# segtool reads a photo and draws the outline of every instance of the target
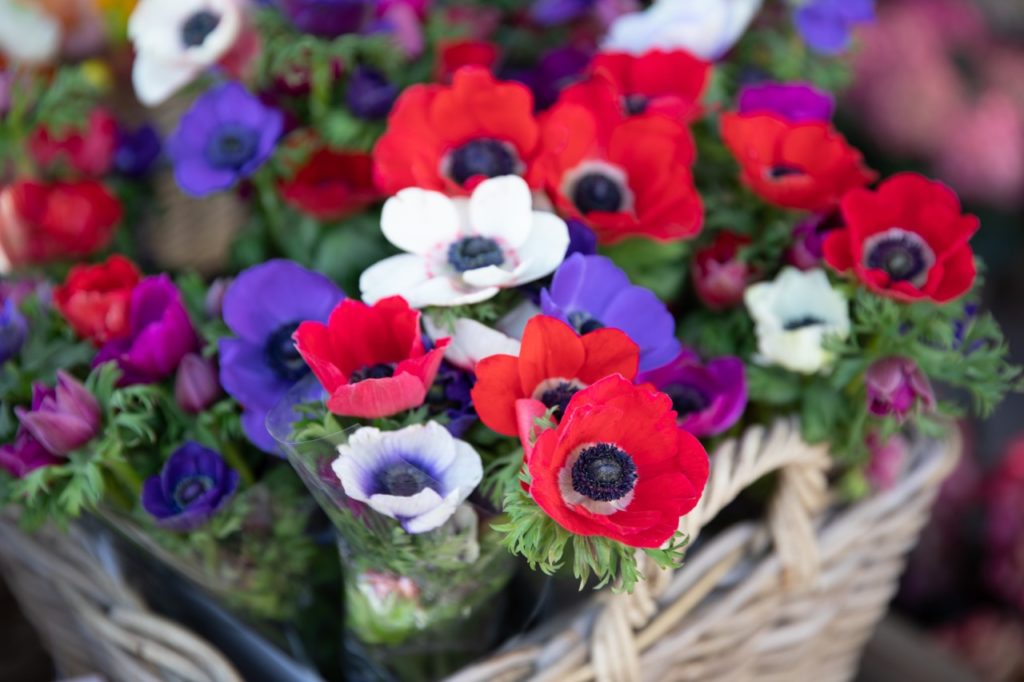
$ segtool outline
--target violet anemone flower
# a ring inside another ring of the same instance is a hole
[[[414,534],[427,532],[442,526],[480,483],[483,473],[480,457],[470,444],[453,437],[446,429],[435,422],[410,426],[397,431],[383,431],[370,427],[359,428],[339,450],[339,456],[332,464],[348,498],[364,503],[379,513],[399,521],[407,533]]]
[[[875,18],[875,0],[809,0],[795,10],[794,21],[799,32],[806,44],[813,50],[822,54],[833,55],[838,54],[847,48],[851,41],[853,28],[858,24],[874,22]]]
[[[732,427],[741,417],[747,404],[748,394],[743,362],[738,357],[720,357],[703,364],[695,353],[685,349],[673,362],[657,369],[639,374],[636,383],[650,383],[672,399],[673,407],[677,413],[680,427],[698,437],[712,436],[720,434]]]
[[[742,87],[738,97],[738,109],[740,114],[755,113],[775,113],[794,123],[817,121],[827,122],[831,120],[835,107],[835,100],[831,95],[805,83],[788,83],[764,82]]]
[[[162,144],[158,131],[152,126],[147,124],[132,130],[119,125],[117,135],[117,145],[114,158],[114,168],[119,174],[134,178],[142,177],[149,173],[159,158],[162,150]]]
[[[223,298],[223,318],[236,338],[221,339],[219,347],[221,386],[243,406],[242,425],[249,440],[268,453],[277,453],[277,445],[265,426],[266,417],[293,385],[308,374],[310,370],[297,351],[292,336],[302,321],[326,322],[332,310],[345,297],[343,292],[326,277],[286,260],[272,260],[243,271],[231,284]]]
[[[675,321],[663,302],[650,290],[630,283],[628,276],[609,259],[602,256],[585,256],[577,253],[569,257],[555,272],[551,286],[541,291],[541,307],[544,314],[562,320],[582,334],[605,327],[618,329],[626,333],[640,348],[640,371],[651,370],[666,364],[680,354],[681,346],[675,335]]]
[[[297,29],[305,33],[325,38],[335,38],[345,34],[359,32],[373,15],[375,3],[369,0],[277,0],[283,12]]]
[[[23,478],[37,469],[61,463],[61,459],[50,452],[25,429],[20,428],[13,443],[0,446],[0,467],[16,478]]]
[[[238,487],[239,474],[229,467],[218,453],[195,442],[187,442],[177,449],[169,458],[158,475],[148,478],[144,483],[141,495],[142,506],[154,519],[158,526],[171,531],[184,532],[194,530],[204,524],[230,500]]]
[[[122,372],[121,385],[158,382],[173,373],[183,357],[199,349],[199,341],[178,289],[166,274],[143,279],[133,290],[129,305],[130,315],[128,336],[110,341],[101,347],[93,361],[93,367],[111,361],[117,362]]]
[[[875,362],[867,370],[865,380],[869,413],[878,417],[892,416],[901,421],[905,419],[918,403],[928,410],[935,408],[935,399],[933,389],[927,377],[912,359],[900,357],[890,357]]]
[[[444,360],[440,365],[435,384],[440,388],[440,392],[427,398],[430,404],[444,412],[448,418],[446,428],[454,437],[461,437],[478,419],[471,397],[471,391],[475,383],[475,375],[471,372],[460,368]]]
[[[99,434],[101,423],[101,408],[96,398],[75,378],[58,369],[56,386],[52,388],[39,384],[34,385],[31,409],[15,407],[15,413],[24,429],[49,452],[57,456],[64,456],[86,444]]]
[[[346,103],[353,115],[359,118],[369,120],[379,120],[387,117],[400,92],[400,88],[386,79],[380,72],[359,65],[349,78],[346,93]]]
[[[199,197],[230,188],[239,181],[252,175],[271,155],[284,127],[284,116],[280,111],[266,106],[239,83],[228,82],[205,93],[196,100],[192,107],[182,118],[178,127],[167,141],[167,152],[173,163],[175,179],[181,188],[190,195]]]

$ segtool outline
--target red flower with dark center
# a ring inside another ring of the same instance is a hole
[[[360,211],[381,197],[374,184],[372,156],[364,153],[339,151],[323,148],[314,153],[292,178],[279,186],[284,200],[301,212],[323,221],[338,220]]]
[[[838,271],[852,273],[875,293],[904,301],[929,299],[943,304],[970,291],[976,276],[974,256],[968,242],[979,227],[978,217],[963,214],[957,195],[945,185],[912,173],[902,173],[887,179],[874,191],[859,188],[850,192],[841,201],[842,228],[829,232],[824,243],[825,262]]]
[[[484,40],[463,39],[459,40],[449,40],[440,42],[437,48],[437,55],[435,71],[435,80],[441,82],[449,82],[457,71],[464,67],[473,66],[480,67],[493,71],[500,54],[498,46],[489,41]]]
[[[422,405],[436,375],[449,339],[440,339],[432,350],[426,351],[422,342],[419,312],[410,308],[402,297],[391,297],[380,301],[372,307],[351,299],[344,300],[335,308],[326,324],[310,321],[303,322],[296,331],[294,337],[298,351],[329,394],[327,407],[336,414],[369,419],[390,416]]]
[[[640,349],[622,332],[615,329],[599,329],[581,337],[567,324],[552,317],[536,316],[526,324],[519,356],[494,355],[481,360],[476,367],[477,381],[471,393],[474,406],[482,422],[496,432],[511,436],[518,435],[517,403],[524,400],[541,402],[546,408],[556,408],[554,418],[559,418],[573,395],[578,391],[609,375],[618,374],[631,381],[637,374]]]
[[[0,246],[12,264],[17,265],[41,263],[62,258],[82,258],[106,246],[122,216],[122,208],[118,199],[101,183],[91,180],[74,182],[46,184],[33,181],[19,181],[0,191]]]
[[[539,139],[539,128],[533,114],[533,97],[528,88],[519,83],[497,81],[484,67],[465,67],[455,74],[451,85],[415,85],[403,91],[389,117],[387,129],[373,151],[377,184],[385,194],[391,195],[409,186],[445,192],[451,195],[468,195],[485,178],[509,175],[524,175],[536,152]]]
[[[95,265],[79,265],[72,268],[63,285],[54,288],[53,298],[57,308],[79,336],[90,340],[98,346],[111,340],[126,337],[130,331],[129,304],[133,290],[142,277],[135,265],[122,255],[112,255],[106,262]]]
[[[697,295],[706,306],[713,310],[722,310],[734,307],[741,303],[747,286],[754,274],[750,265],[739,259],[738,254],[741,249],[751,243],[751,238],[728,232],[719,232],[711,244],[695,253],[692,271],[692,278]]]
[[[618,93],[608,81],[597,80],[584,85],[597,97],[592,107],[574,103],[576,86],[568,87],[566,97],[544,114],[541,120],[541,151],[534,163],[531,175],[532,184],[544,187],[560,211],[567,216],[585,220],[595,231],[602,243],[613,243],[629,236],[644,236],[665,241],[695,236],[702,227],[703,208],[689,169],[695,159],[695,148],[690,132],[682,123],[657,114],[644,114],[627,118],[617,107]]]
[[[723,139],[741,166],[743,182],[756,194],[767,202],[780,207],[819,212],[824,212],[834,208],[847,191],[870,184],[877,175],[865,166],[860,152],[848,144],[844,137],[828,124],[818,121],[795,123],[773,114],[743,114],[729,113],[722,116],[721,127]]]
[[[709,82],[712,70],[712,65],[682,50],[667,51],[651,50],[638,57],[627,53],[600,53],[593,58],[591,72],[604,77],[612,82],[620,94],[620,105],[627,114],[660,113],[677,120],[690,121],[700,113],[700,101]]]
[[[645,386],[635,386],[620,376],[611,376],[574,395],[559,426],[541,433],[526,462],[531,479],[528,493],[556,523],[575,535],[607,537],[633,547],[660,548],[677,530],[680,518],[694,509],[701,496],[709,474],[709,458],[697,438],[678,427],[670,398]]]
[[[98,108],[92,112],[84,128],[78,129],[74,128],[56,136],[49,128],[41,127],[34,130],[28,141],[28,149],[35,162],[46,169],[57,162],[65,162],[72,169],[84,175],[98,177],[104,175],[112,167],[117,145],[117,122],[106,110]]]

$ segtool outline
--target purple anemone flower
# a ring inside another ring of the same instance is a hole
[[[37,469],[61,463],[62,459],[47,450],[28,430],[20,428],[13,443],[0,446],[0,469],[5,470],[15,478],[23,478]]]
[[[238,83],[228,82],[207,92],[196,100],[192,107],[182,118],[177,128],[167,142],[168,154],[173,163],[175,178],[180,187],[188,194],[199,197],[230,188],[240,180],[251,176],[271,155],[284,127],[284,116],[280,111],[268,107]]]
[[[583,222],[577,219],[571,218],[566,221],[569,230],[570,242],[565,256],[568,257],[575,253],[579,253],[585,256],[590,255],[595,255],[597,252],[597,237],[595,232]]]
[[[173,373],[183,357],[199,349],[199,341],[178,290],[167,274],[144,278],[134,289],[130,301],[130,332],[127,337],[110,341],[101,348],[93,361],[93,367],[111,361],[117,362],[122,372],[121,385],[158,382]]]
[[[875,18],[875,0],[811,0],[796,9],[794,18],[796,26],[803,39],[811,49],[822,54],[831,55],[839,54],[848,47],[851,41],[853,28],[858,24],[874,22]]]
[[[243,271],[231,284],[223,298],[223,318],[236,338],[222,339],[219,346],[221,386],[245,408],[241,423],[249,440],[268,453],[277,453],[277,447],[265,424],[267,415],[293,386],[311,371],[296,349],[291,336],[302,321],[326,322],[332,310],[345,297],[343,291],[326,277],[286,260],[272,260]]]
[[[28,332],[27,322],[12,298],[6,298],[0,307],[0,366],[18,354],[26,339]]]
[[[122,175],[134,178],[143,177],[149,173],[159,158],[162,150],[161,140],[158,131],[152,126],[147,124],[133,130],[119,126],[117,136],[117,145],[114,160],[114,169]]]
[[[834,220],[828,215],[824,214],[810,215],[794,227],[792,235],[792,243],[786,254],[786,261],[803,271],[820,268],[824,256],[823,251],[824,242],[828,232],[837,227]]]
[[[738,95],[738,109],[741,114],[752,113],[776,113],[795,123],[814,121],[830,121],[835,109],[835,101],[831,95],[805,83],[786,83],[764,82],[743,87]]]
[[[383,431],[370,427],[359,428],[339,450],[340,455],[332,464],[348,498],[364,503],[376,512],[399,521],[406,532],[413,534],[428,532],[442,526],[480,483],[483,474],[481,458],[470,444],[453,437],[446,429],[435,422],[426,422],[395,431]]]
[[[360,31],[372,16],[375,3],[368,0],[279,0],[280,6],[293,25],[302,32],[325,38],[335,38],[342,35]]]
[[[34,385],[31,409],[15,408],[15,412],[23,428],[50,453],[57,456],[64,456],[86,444],[99,434],[102,413],[100,404],[84,385],[63,371],[58,370],[56,386],[52,388],[39,384]]]
[[[529,11],[529,15],[532,20],[543,26],[555,26],[571,22],[579,19],[592,10],[596,4],[596,0],[534,0]]]
[[[663,302],[650,290],[630,283],[628,276],[607,257],[573,254],[556,270],[551,286],[541,292],[541,307],[544,314],[568,323],[581,334],[605,327],[616,328],[627,334],[640,348],[640,371],[655,369],[670,362],[680,354],[681,346],[675,335],[675,321]]]
[[[144,483],[141,495],[142,506],[154,519],[158,526],[171,531],[184,532],[194,530],[204,524],[232,498],[239,484],[239,475],[225,463],[220,454],[195,442],[187,442],[177,449],[165,463],[159,475],[148,478]]]
[[[353,73],[349,79],[346,94],[346,102],[353,115],[359,118],[369,120],[377,120],[386,118],[399,94],[400,88],[386,79],[382,74],[375,70],[360,66]]]
[[[892,416],[900,421],[904,420],[918,403],[927,410],[935,408],[935,398],[931,384],[927,377],[912,359],[900,357],[889,357],[875,362],[868,368],[865,377],[869,413],[879,417]]]
[[[469,427],[477,421],[478,417],[471,399],[471,391],[475,383],[475,377],[473,373],[462,369],[444,360],[439,369],[436,380],[437,385],[442,389],[439,397],[430,401],[442,409],[448,418],[446,427],[451,434],[456,437],[461,437]]]
[[[637,378],[637,383],[650,383],[670,397],[682,428],[699,437],[718,435],[732,427],[741,417],[747,404],[748,396],[743,361],[735,357],[720,357],[703,364],[693,352],[685,350],[672,363],[654,370],[641,373]]]

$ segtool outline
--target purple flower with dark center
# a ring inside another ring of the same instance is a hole
[[[117,362],[122,372],[121,385],[158,382],[173,373],[183,357],[199,348],[199,341],[179,292],[167,274],[144,278],[133,290],[130,302],[130,332],[127,337],[110,341],[100,349],[93,361],[93,367],[111,361]]]
[[[853,28],[858,24],[874,22],[875,18],[874,0],[809,0],[795,10],[794,21],[799,32],[809,47],[820,54],[834,55],[840,53],[848,47],[851,41]]]
[[[196,100],[192,107],[182,118],[178,127],[167,142],[168,154],[174,165],[174,173],[179,186],[188,194],[198,197],[231,188],[240,180],[251,176],[271,155],[284,127],[284,116],[280,111],[266,106],[237,82],[228,82],[207,92]]]
[[[535,22],[543,26],[554,26],[572,22],[582,17],[594,8],[597,0],[534,0],[529,11],[530,18]]]
[[[360,65],[349,78],[346,93],[346,102],[348,107],[356,117],[368,120],[376,120],[385,118],[389,114],[400,91],[399,87],[387,80],[380,72]]]
[[[892,416],[901,421],[905,419],[913,408],[920,402],[921,406],[929,410],[935,407],[935,397],[930,383],[928,379],[913,360],[900,357],[889,357],[875,362],[867,370],[865,380],[869,413],[879,417]]]
[[[326,38],[333,38],[349,33],[359,32],[372,16],[375,3],[367,0],[279,0],[279,4],[294,26],[302,32]]]
[[[604,327],[619,329],[628,335],[640,348],[640,371],[652,370],[667,364],[679,355],[681,347],[675,336],[675,321],[663,302],[650,290],[630,283],[628,276],[609,259],[602,256],[585,256],[577,253],[571,256],[556,270],[551,286],[541,292],[541,307],[544,314],[565,321],[581,335]]]
[[[135,178],[142,177],[149,173],[159,158],[162,150],[161,140],[158,131],[152,126],[147,124],[132,130],[119,125],[117,135],[117,145],[114,160],[114,169],[122,175]]]
[[[786,83],[765,82],[742,87],[738,97],[738,109],[741,114],[751,113],[776,113],[795,123],[814,121],[828,122],[834,113],[835,101],[831,95],[805,83]]]
[[[6,298],[0,308],[0,366],[19,353],[29,332],[27,322],[12,298]]]
[[[62,459],[49,452],[28,430],[20,428],[13,443],[0,446],[0,467],[16,478],[23,478],[37,469],[60,464]]]
[[[671,398],[681,427],[698,437],[718,435],[732,427],[741,417],[747,404],[748,396],[743,361],[735,357],[720,357],[703,364],[695,353],[684,349],[680,355],[668,365],[638,375],[636,383],[650,383]]]
[[[24,429],[49,452],[56,456],[64,456],[86,444],[98,435],[101,424],[101,408],[96,398],[78,380],[58,369],[56,386],[52,388],[39,384],[34,385],[31,409],[16,407],[14,411]]]
[[[595,232],[588,226],[584,222],[574,218],[566,220],[569,231],[570,243],[566,253],[567,258],[576,253],[586,256],[597,254],[597,237]]]
[[[461,437],[470,426],[478,419],[471,397],[471,391],[475,383],[475,377],[473,373],[459,368],[443,360],[434,383],[441,389],[439,397],[429,400],[442,409],[448,418],[446,427],[451,434],[456,437]]]
[[[292,335],[302,321],[326,322],[332,310],[344,297],[344,293],[329,279],[287,260],[272,260],[243,271],[230,285],[223,299],[223,317],[236,338],[222,339],[219,346],[221,386],[244,407],[242,422],[247,438],[267,453],[277,453],[277,447],[265,424],[267,415],[294,385],[311,371],[296,350]]]
[[[239,475],[225,463],[220,454],[195,442],[189,441],[178,448],[168,459],[159,475],[148,478],[144,483],[141,495],[142,506],[154,519],[157,525],[167,530],[182,532],[192,531],[203,525],[232,498],[239,484]]]

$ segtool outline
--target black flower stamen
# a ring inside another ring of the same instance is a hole
[[[213,481],[209,476],[201,475],[194,476],[182,479],[176,486],[174,490],[173,497],[175,504],[180,508],[184,509],[189,507],[195,500],[199,498],[211,489],[214,485]]]
[[[293,322],[282,325],[269,336],[264,346],[264,356],[268,364],[281,380],[289,382],[294,382],[304,377],[311,370],[300,355],[292,338],[300,323]]]
[[[436,490],[437,482],[432,476],[418,467],[404,461],[399,461],[388,466],[378,473],[376,479],[376,494],[380,494],[404,497],[410,497],[428,488]]]
[[[650,101],[648,97],[638,94],[627,95],[623,99],[623,107],[628,115],[638,115],[644,113],[648,108]]]
[[[579,494],[594,501],[609,502],[621,499],[632,491],[637,479],[637,469],[632,459],[626,452],[614,445],[607,443],[598,443],[582,450],[572,467],[571,474],[572,487]]]
[[[448,260],[451,266],[458,272],[464,272],[489,266],[501,266],[505,261],[505,256],[499,244],[494,240],[486,237],[476,236],[463,238],[451,244],[448,251]]]
[[[918,235],[896,228],[865,241],[864,260],[868,268],[884,271],[893,282],[908,281],[912,282],[926,278],[927,273],[934,261],[934,255],[929,247]]]
[[[212,12],[206,10],[202,10],[189,17],[183,25],[181,31],[181,37],[183,44],[187,47],[196,47],[202,44],[211,33],[216,29],[220,22],[220,17]]]
[[[671,398],[674,409],[679,417],[701,412],[709,406],[711,402],[708,396],[695,386],[683,384],[672,384],[662,391]]]
[[[544,391],[539,398],[542,403],[549,409],[554,408],[553,416],[558,420],[563,415],[572,397],[580,390],[580,386],[567,382],[561,382],[556,385]]]
[[[210,164],[216,168],[238,170],[257,155],[259,144],[259,133],[253,129],[233,123],[224,124],[210,136],[205,151],[205,155]]]
[[[601,321],[595,318],[585,311],[573,311],[567,316],[569,324],[575,329],[578,334],[586,334],[606,327]]]
[[[787,331],[792,331],[811,326],[820,325],[824,324],[824,321],[812,315],[806,315],[802,317],[787,321],[782,328]]]
[[[618,182],[605,174],[594,172],[582,176],[575,184],[572,191],[572,200],[576,207],[583,213],[599,212],[614,213],[622,210],[625,202],[625,193]]]
[[[354,384],[369,379],[378,379],[389,378],[394,376],[395,367],[390,364],[381,363],[361,368],[354,371],[349,378],[349,383]]]
[[[481,177],[489,178],[515,174],[517,164],[515,156],[505,143],[493,139],[476,139],[464,144],[453,151],[450,158],[450,168],[449,175],[458,185],[464,185],[471,179],[475,177]]]
[[[766,172],[767,178],[771,180],[779,180],[794,176],[805,174],[803,170],[793,166],[778,165],[769,168]]]

